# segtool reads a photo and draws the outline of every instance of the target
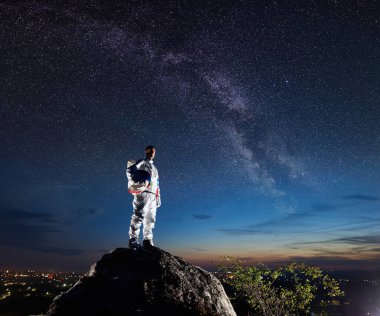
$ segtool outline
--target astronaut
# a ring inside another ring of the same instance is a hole
[[[141,224],[143,224],[143,248],[150,248],[154,246],[153,241],[153,229],[155,225],[156,217],[156,210],[161,204],[158,170],[153,164],[153,160],[155,157],[156,151],[155,147],[150,145],[145,148],[145,152],[146,158],[138,161],[127,169],[127,175],[130,184],[135,174],[140,176],[139,183],[132,188],[138,188],[135,190],[131,190],[129,185],[129,191],[134,195],[133,204],[133,214],[131,218],[129,233],[129,248],[136,249],[140,249],[139,238]],[[142,183],[141,181],[141,177],[145,177]]]

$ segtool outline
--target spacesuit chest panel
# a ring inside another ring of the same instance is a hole
[[[144,170],[150,173],[151,179],[149,187],[146,189],[149,191],[155,193],[157,189],[158,185],[158,171],[156,167],[152,163],[145,160],[144,160],[138,168],[140,170]]]

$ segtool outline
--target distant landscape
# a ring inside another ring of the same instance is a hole
[[[46,312],[54,297],[71,288],[84,274],[69,272],[36,271],[32,270],[24,271],[12,271],[8,270],[0,272],[0,315],[5,316],[21,316],[33,314],[38,314]],[[333,271],[328,273],[339,280],[342,288],[346,293],[345,297],[341,299],[335,304],[324,302],[315,302],[312,306],[312,315],[322,315],[351,316],[377,315],[380,311],[380,272],[346,271]]]

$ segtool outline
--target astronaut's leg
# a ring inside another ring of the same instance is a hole
[[[144,224],[143,231],[143,237],[144,241],[143,244],[145,246],[153,246],[153,229],[155,225],[156,217],[156,211],[157,207],[156,202],[156,198],[155,194],[150,193],[148,198],[147,201],[147,206],[145,215],[143,221],[143,226]]]
[[[138,246],[139,242],[140,227],[144,219],[145,214],[146,210],[146,193],[142,193],[134,196],[133,205],[133,214],[131,218],[129,233],[129,242],[130,246]]]

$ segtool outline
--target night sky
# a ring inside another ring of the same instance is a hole
[[[103,254],[117,247],[127,247],[133,196],[127,192],[126,160],[143,158],[145,146],[152,144],[157,148],[155,163],[159,171],[162,199],[154,232],[156,246],[210,269],[222,255],[236,255],[252,262],[263,261],[269,264],[278,264],[296,260],[320,265],[325,268],[380,270],[380,33],[375,1],[308,1],[307,5],[288,4],[284,1],[93,1],[65,4],[61,1],[0,1],[0,269],[24,268],[85,271]]]

